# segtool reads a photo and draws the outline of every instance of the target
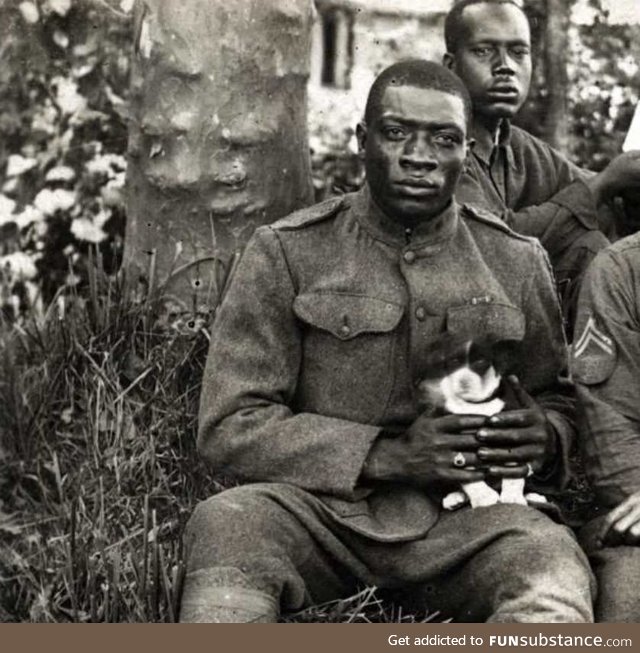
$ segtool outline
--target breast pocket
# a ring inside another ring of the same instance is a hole
[[[318,292],[299,295],[294,302],[294,312],[302,323],[303,332],[303,355],[297,398],[301,409],[365,423],[376,423],[381,417],[388,400],[393,380],[393,359],[398,327],[403,314],[403,308],[401,304],[370,296],[340,293]]]

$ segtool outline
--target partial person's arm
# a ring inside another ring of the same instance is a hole
[[[302,332],[292,310],[295,290],[278,237],[272,229],[265,227],[258,229],[246,248],[231,285],[214,321],[210,348],[203,380],[200,408],[199,450],[219,473],[226,473],[245,481],[263,481],[289,483],[313,492],[320,492],[352,500],[365,458],[380,431],[380,427],[309,413],[294,413],[291,408],[294,402],[302,358]]]
[[[578,394],[581,441],[587,472],[594,488],[600,507],[613,508],[598,524],[598,536],[603,543],[636,545],[640,542],[640,326],[638,320],[638,265],[633,265],[633,257],[640,255],[640,247],[624,253],[607,251],[599,255],[588,272],[580,297],[577,328],[572,361]]]
[[[579,302],[577,327],[574,338],[572,369],[578,392],[580,415],[581,441],[585,456],[586,469],[601,504],[606,507],[615,506],[640,490],[640,328],[636,292],[639,266],[629,264],[632,259],[613,251],[605,251],[597,257],[586,276]],[[631,256],[640,256],[640,248],[630,251]]]

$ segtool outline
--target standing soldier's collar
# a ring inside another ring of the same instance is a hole
[[[394,246],[404,247],[409,244],[416,246],[426,246],[443,242],[451,238],[456,231],[459,222],[458,209],[457,203],[453,199],[448,207],[437,216],[418,224],[409,230],[401,223],[390,218],[380,209],[372,198],[366,182],[362,189],[355,194],[352,206],[355,217],[362,226],[376,238]]]
[[[515,160],[511,143],[511,124],[509,120],[503,119],[500,124],[495,142],[493,146],[489,146],[485,139],[477,138],[471,153],[482,163],[487,167],[491,167],[493,162],[500,152],[503,152],[507,162],[511,168],[515,168]],[[473,130],[477,135],[477,130],[484,130],[484,128],[478,125]]]

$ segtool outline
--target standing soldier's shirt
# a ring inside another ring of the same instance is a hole
[[[640,315],[640,233],[619,241],[599,254],[588,271],[578,307],[578,317],[573,345],[572,370],[579,396],[582,416],[581,435],[584,447],[587,470],[600,504],[606,508],[614,507],[633,493],[640,491]]]
[[[556,277],[567,323],[573,325],[577,292],[582,275],[597,252],[608,244],[608,240],[599,230],[598,211],[588,187],[582,182],[593,173],[576,166],[543,141],[503,120],[496,145],[486,152],[477,143],[470,155],[456,193],[458,201],[480,207],[498,215],[516,232],[538,238],[548,254]]]
[[[320,204],[257,230],[244,253],[229,292],[216,318],[202,392],[199,449],[220,473],[232,474],[242,480],[289,484],[304,491],[317,510],[353,530],[379,541],[404,541],[423,537],[439,516],[439,506],[420,489],[402,485],[363,486],[359,481],[370,447],[383,430],[406,429],[419,415],[413,387],[423,377],[419,362],[430,344],[445,332],[472,337],[523,340],[513,371],[544,409],[558,437],[559,458],[553,469],[545,470],[547,485],[558,487],[567,477],[567,456],[574,433],[572,391],[561,378],[567,362],[559,308],[545,255],[537,240],[515,234],[498,219],[454,203],[438,217],[411,230],[391,221],[376,207],[365,190]]]

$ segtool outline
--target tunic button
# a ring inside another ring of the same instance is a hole
[[[418,321],[424,321],[426,317],[426,311],[424,307],[422,306],[418,306],[415,311],[415,315]]]
[[[341,335],[345,336],[346,337],[350,335],[351,331],[350,327],[347,325],[343,325],[342,327],[341,325],[340,331]]]
[[[403,255],[403,257],[404,261],[408,264],[410,264],[414,262],[416,258],[416,255],[414,251],[406,251]]]

